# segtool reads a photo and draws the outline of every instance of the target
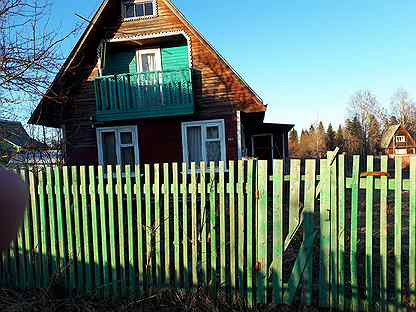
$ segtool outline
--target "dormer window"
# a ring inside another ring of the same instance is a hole
[[[127,1],[122,1],[122,9],[123,17],[126,19],[132,19],[139,18],[152,17],[156,15],[156,5],[155,0],[125,0]]]
[[[396,143],[405,143],[406,141],[405,136],[396,136]]]

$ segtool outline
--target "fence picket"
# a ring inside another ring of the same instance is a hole
[[[197,218],[197,197],[198,199],[197,185],[196,164],[192,162],[191,167],[191,178],[190,189],[189,189],[191,197],[191,235],[192,257],[192,283],[193,287],[198,287],[198,280],[199,282],[198,273],[198,233],[197,223],[198,225]]]
[[[371,305],[373,301],[373,259],[372,255],[373,251],[373,199],[374,177],[368,176],[366,180],[366,208],[365,215],[366,220],[365,224],[366,228],[365,249],[366,249],[365,256],[366,287],[367,304]],[[367,156],[367,172],[373,172],[374,160],[374,156]]]
[[[111,284],[112,288],[112,292],[113,296],[118,296],[119,294],[118,280],[117,271],[117,263],[116,236],[115,221],[114,192],[113,169],[112,165],[107,165],[107,189],[108,211],[109,232],[110,262]]]
[[[153,285],[153,253],[152,246],[153,226],[151,218],[152,211],[151,210],[151,193],[150,170],[150,166],[145,164],[145,182],[144,186],[145,200],[145,225],[144,230],[145,228],[146,246],[146,262],[145,266],[146,278],[148,285]]]
[[[143,188],[142,187],[141,170],[140,165],[135,165],[135,196],[136,202],[137,224],[137,259],[138,265],[137,263],[138,270],[137,275],[138,273],[138,289],[139,295],[142,295],[144,291],[144,284],[145,280],[144,276],[145,272],[145,267],[144,248],[143,243],[145,240],[145,234],[143,234],[144,229],[143,225],[142,198],[142,192]]]
[[[283,182],[284,178],[283,169],[283,160],[274,160],[273,163],[273,263],[272,267],[273,295],[274,304],[281,304],[283,299],[283,254],[284,248],[283,241],[284,243],[283,221],[284,223],[283,214]]]
[[[223,161],[219,163],[219,180],[218,184],[219,200],[219,209],[220,231],[220,283],[226,285],[227,280],[226,251],[226,229],[225,194],[225,164]]]
[[[65,208],[66,215],[65,217],[67,228],[67,245],[68,263],[68,267],[67,271],[69,275],[68,284],[70,290],[76,289],[76,275],[75,266],[74,243],[73,222],[73,218],[71,202],[70,180],[69,177],[69,168],[64,166],[63,171],[64,188]],[[36,224],[34,219],[33,221],[35,225]]]
[[[41,237],[40,248],[41,254],[40,252],[41,262],[41,273],[42,271],[41,283],[42,287],[47,287],[49,283],[49,260],[47,256],[49,251],[48,245],[48,241],[49,231],[47,224],[47,215],[48,215],[46,202],[45,199],[45,193],[44,174],[43,169],[37,170],[38,178],[38,190],[39,202],[40,224],[40,233]]]
[[[183,162],[182,167],[182,182],[181,186],[182,200],[182,214],[183,240],[182,244],[183,250],[183,265],[184,287],[189,288],[190,279],[189,278],[189,262],[188,243],[189,239],[188,228],[188,195],[187,197],[188,191],[187,181],[188,171],[187,164]]]
[[[153,186],[154,202],[154,206],[155,214],[153,228],[154,233],[155,255],[155,259],[156,285],[159,287],[163,284],[161,283],[162,279],[162,269],[161,264],[162,266],[161,247],[161,217],[160,194],[160,165],[155,163],[154,168],[154,182]]]
[[[206,287],[209,283],[208,276],[209,267],[208,269],[208,258],[207,260],[208,255],[207,242],[208,224],[207,222],[208,218],[207,203],[207,199],[206,170],[207,170],[205,162],[200,162],[200,177],[199,192],[201,196],[201,202],[200,209],[201,219],[200,223],[201,231],[200,230],[201,236],[201,266],[202,268],[201,285]]]
[[[396,156],[395,163],[395,196],[394,219],[394,267],[395,307],[397,308],[401,306],[402,302],[402,272],[401,268],[402,246],[402,158]]]
[[[321,189],[320,196],[321,196],[320,215],[320,232],[321,230],[320,239],[320,281],[319,285],[320,293],[320,306],[325,308],[329,307],[330,275],[329,265],[331,244],[330,243],[330,210],[331,206],[330,199],[331,201],[330,168],[329,160],[321,160],[320,163]]]
[[[175,282],[175,286],[179,288],[181,284],[181,257],[180,253],[181,249],[180,232],[180,225],[179,218],[180,220],[179,205],[179,184],[178,179],[179,181],[178,175],[179,176],[178,164],[174,163],[172,166],[172,191],[173,195],[174,219],[174,262]]]
[[[84,269],[85,287],[87,292],[91,292],[93,289],[92,281],[93,283],[93,271],[91,268],[90,245],[89,232],[89,224],[88,220],[91,215],[90,215],[88,207],[88,201],[87,180],[86,167],[81,165],[80,169],[81,199],[82,219],[83,241],[84,248],[83,251],[83,260],[82,264]]]
[[[164,204],[164,262],[165,270],[164,275],[164,282],[166,286],[171,286],[171,278],[170,274],[171,270],[171,264],[170,260],[171,256],[171,239],[170,230],[171,232],[170,225],[171,220],[170,213],[170,191],[169,164],[165,163],[163,166],[163,174],[164,180],[163,184]]]
[[[247,198],[247,301],[249,305],[254,306],[254,297],[255,295],[254,290],[255,286],[253,284],[254,271],[253,271],[255,263],[254,262],[255,253],[254,244],[253,229],[254,225],[253,202],[253,186],[254,164],[254,160],[249,160],[247,164],[247,182],[246,186]]]
[[[388,259],[388,211],[387,209],[388,205],[387,201],[388,191],[388,176],[383,176],[380,180],[380,297],[383,311],[386,311],[387,297],[388,283],[387,285]],[[384,155],[381,159],[381,172],[388,173],[388,157]]]
[[[132,207],[133,201],[132,192],[131,175],[132,169],[130,165],[126,165],[124,168],[125,172],[125,192],[126,198],[127,220],[127,229],[128,251],[128,262],[127,260],[128,266],[127,265],[128,273],[128,290],[130,295],[134,295],[136,286],[135,262],[134,259],[135,250],[134,249],[134,235],[133,212],[133,205]]]
[[[245,166],[245,162],[240,160],[238,163],[238,183],[237,187],[238,205],[237,210],[238,208],[238,255],[239,287],[239,293],[242,298],[245,294],[244,280],[245,260],[245,224],[245,217],[246,213],[245,208],[245,193],[244,189],[245,185],[245,176],[244,172]]]
[[[127,281],[125,249],[125,223],[123,199],[124,192],[123,190],[123,186],[122,169],[120,165],[116,165],[116,189],[117,201],[118,223],[118,227],[119,261],[119,282],[121,289],[121,295],[124,297],[127,293]]]
[[[47,189],[49,220],[50,235],[49,238],[50,243],[51,263],[51,272],[55,273],[57,270],[57,262],[58,254],[57,250],[56,229],[55,204],[55,197],[53,183],[53,176],[51,167],[46,168],[47,185]]]
[[[107,297],[110,293],[110,276],[111,264],[108,257],[109,257],[108,250],[109,252],[107,237],[108,232],[107,227],[107,217],[106,194],[106,186],[104,180],[104,169],[101,165],[98,168],[98,184],[99,202],[100,210],[101,232],[101,241],[102,255],[103,275],[104,295]]]
[[[88,170],[89,174],[89,192],[88,192],[90,200],[90,210],[88,211],[88,215],[90,211],[91,218],[92,236],[93,260],[90,262],[94,265],[94,269],[91,274],[93,274],[94,278],[94,285],[97,290],[102,286],[101,277],[101,269],[99,251],[99,230],[98,228],[100,223],[99,216],[97,209],[97,205],[96,196],[97,195],[95,170],[94,166],[89,166]]]
[[[338,290],[339,286],[338,273],[338,239],[339,241],[338,232],[338,207],[337,194],[338,196],[337,187],[337,159],[333,152],[329,154],[329,158],[333,158],[333,161],[328,160],[328,164],[330,167],[330,211],[329,215],[330,221],[330,273],[331,277],[330,298],[330,307],[335,309],[338,305]]]
[[[235,298],[236,294],[237,285],[236,262],[236,226],[235,217],[236,219],[235,210],[235,170],[234,161],[229,161],[229,170],[228,174],[229,176],[227,188],[227,192],[229,196],[229,219],[230,217],[229,226],[229,230],[230,232],[229,237],[230,241],[229,245],[230,251],[230,276],[231,282],[230,284],[232,297]]]
[[[352,311],[359,311],[360,306],[359,303],[358,275],[358,239],[359,217],[359,201],[360,175],[360,156],[354,156],[353,161],[352,185],[351,206],[351,232],[350,247],[351,279],[352,301]]]
[[[211,266],[211,271],[210,276],[211,280],[210,285],[215,293],[217,289],[217,242],[216,238],[217,234],[217,223],[216,200],[216,193],[217,191],[216,180],[215,163],[211,161],[210,166],[210,177],[209,175],[210,180],[209,184],[210,202],[210,248],[211,258],[210,262]]]
[[[345,190],[346,192],[345,183],[345,155],[340,155],[338,158],[338,285],[339,283],[338,292],[338,309],[343,310],[345,306],[345,233],[346,229],[345,224]]]
[[[298,225],[300,222],[300,189],[301,175],[300,168],[301,164],[300,160],[296,159],[292,159],[290,162],[290,180],[289,211],[289,231],[288,237],[291,237],[297,229]]]
[[[79,192],[78,169],[76,166],[72,166],[71,169],[72,187],[73,203],[73,213],[75,229],[74,237],[75,243],[75,258],[77,277],[77,289],[79,289],[81,293],[84,291],[85,285],[83,277],[83,267],[81,262],[83,250],[82,242],[81,221],[81,217],[79,203]]]
[[[410,304],[415,307],[416,301],[416,158],[412,157],[410,161],[410,191],[409,198],[410,196],[409,211],[409,273],[409,284]]]

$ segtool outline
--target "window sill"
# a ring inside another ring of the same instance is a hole
[[[124,18],[123,16],[122,21],[124,22],[129,22],[139,20],[145,20],[155,18],[159,16],[156,14],[152,14],[154,15],[150,15],[137,17]]]

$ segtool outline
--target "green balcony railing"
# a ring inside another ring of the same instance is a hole
[[[192,83],[192,69],[182,69],[180,70],[170,71],[150,72],[134,74],[122,74],[100,77],[95,80],[96,102],[96,119],[99,121],[106,121],[147,118],[174,116],[193,114],[195,110]]]

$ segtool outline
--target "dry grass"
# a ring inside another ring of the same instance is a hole
[[[193,291],[160,290],[144,299],[132,298],[120,301],[101,300],[78,297],[71,297],[57,298],[52,290],[41,290],[26,292],[23,293],[5,289],[0,289],[0,311],[14,312],[15,311],[44,311],[48,312],[57,311],[98,311],[102,312],[111,311],[138,311],[142,312],[151,311],[156,311],[160,312],[167,311],[211,312],[230,311],[288,311],[319,311],[316,309],[301,307],[277,307],[269,306],[249,308],[245,305],[238,302],[229,305],[222,295],[220,299],[215,299],[205,290],[201,289]]]

